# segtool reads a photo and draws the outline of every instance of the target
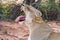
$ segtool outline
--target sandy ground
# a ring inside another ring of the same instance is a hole
[[[27,38],[29,34],[28,26],[27,28],[25,24],[24,23],[24,22],[21,24],[13,22],[4,21],[0,21],[0,40],[2,39],[5,40],[27,40]]]
[[[27,40],[29,35],[29,31],[27,26],[26,26],[24,22],[19,23],[21,24],[10,21],[0,21],[0,40]],[[60,29],[60,22],[56,22],[54,21],[52,22],[48,22],[48,25],[53,28]]]

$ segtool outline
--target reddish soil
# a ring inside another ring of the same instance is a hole
[[[4,21],[0,21],[0,40],[27,40],[27,38],[29,34],[28,35],[29,31],[28,33],[28,26],[27,28],[25,24],[24,23],[24,22],[21,24],[20,24],[13,22]]]
[[[0,21],[0,40],[27,40],[28,38],[29,33],[28,26],[27,28],[24,22],[22,22],[22,24],[17,23],[10,21],[11,22],[7,21]],[[56,28],[60,29],[60,22],[48,22],[49,26],[53,27],[51,28]]]

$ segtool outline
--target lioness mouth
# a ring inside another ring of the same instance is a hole
[[[20,22],[25,20],[25,15],[24,11],[20,9],[20,12],[21,16],[18,16],[15,20],[15,22]]]

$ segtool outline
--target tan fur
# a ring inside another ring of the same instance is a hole
[[[60,40],[60,33],[53,32],[52,28],[50,27],[43,21],[41,17],[42,15],[42,13],[33,7],[28,5],[25,5],[20,8],[23,10],[26,15],[25,24],[26,22],[26,24],[29,28],[30,32],[28,40],[56,40]],[[59,39],[57,39],[57,38],[58,38]]]

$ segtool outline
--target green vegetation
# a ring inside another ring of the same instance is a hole
[[[36,2],[32,3],[32,7],[33,6],[37,9],[41,11],[43,15],[43,18],[47,20],[57,20],[58,11],[59,13],[60,11],[60,6],[55,3],[55,0],[50,1],[52,0],[48,1],[50,0],[46,0],[46,2],[42,2],[34,3]]]
[[[50,0],[46,0],[46,2],[42,2],[40,1],[36,3],[37,2],[31,2],[33,3],[29,2],[27,2],[31,4],[30,5],[34,6],[34,7],[42,12],[43,16],[42,15],[43,19],[50,20],[56,20],[57,18],[58,12],[60,12],[60,6],[58,5],[56,5],[55,0],[49,1]],[[17,5],[13,2],[8,2],[5,4],[0,3],[0,14],[2,14],[2,19],[9,19],[14,20],[17,16],[22,15],[24,15],[24,13],[21,14],[20,9],[20,5],[19,4]],[[25,0],[24,2],[26,5],[27,0]]]
[[[17,16],[21,15],[20,12],[20,5],[19,4],[17,5],[14,3],[8,3],[4,4],[0,3],[0,14],[2,14],[2,19],[6,20],[7,19],[14,20]]]

